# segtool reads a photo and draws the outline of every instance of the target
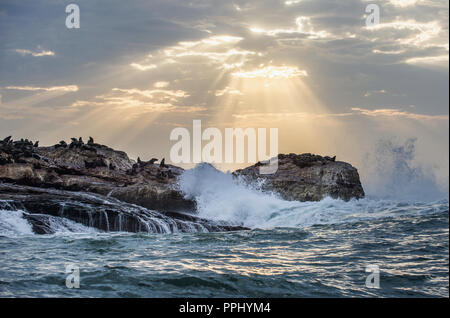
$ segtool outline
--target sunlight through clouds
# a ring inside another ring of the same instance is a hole
[[[157,68],[157,66],[153,64],[147,65],[143,65],[136,63],[131,63],[130,66],[136,69],[141,71],[145,71]]]
[[[45,87],[25,86],[9,86],[5,87],[6,89],[11,90],[33,91],[57,91],[70,92],[74,92],[78,91],[78,86],[76,85],[69,85],[67,86],[59,86]]]
[[[287,79],[296,77],[307,76],[307,71],[298,69],[298,67],[286,66],[268,66],[262,68],[250,71],[243,71],[232,73],[232,76],[244,78],[257,78],[278,79]]]
[[[381,0],[381,24],[370,28],[365,25],[365,7],[371,1],[353,0],[344,2],[323,0],[242,1],[229,2],[210,0],[189,3],[160,1],[147,3],[133,1],[127,4],[131,16],[123,16],[123,24],[131,27],[105,28],[95,33],[87,22],[81,30],[86,32],[78,45],[81,49],[75,52],[66,39],[55,33],[55,38],[47,41],[38,35],[44,24],[34,32],[26,33],[33,28],[8,21],[16,28],[8,31],[23,35],[24,41],[11,42],[0,60],[1,125],[5,127],[18,127],[18,120],[25,131],[51,131],[62,136],[69,133],[67,126],[103,135],[108,140],[121,142],[133,152],[140,150],[149,136],[155,139],[155,152],[167,151],[166,132],[175,125],[190,127],[195,118],[215,127],[279,127],[286,148],[304,151],[322,150],[340,142],[337,137],[334,144],[330,139],[340,135],[348,145],[359,145],[376,135],[375,128],[395,134],[418,131],[410,127],[412,119],[417,123],[431,122],[438,127],[423,129],[418,134],[437,140],[432,134],[445,128],[446,120],[436,120],[448,114],[448,60],[448,2],[421,0]],[[101,6],[94,2],[84,4],[85,10],[101,13]],[[118,6],[110,6],[111,13],[118,16],[124,14]],[[387,119],[396,120],[399,124],[391,128],[382,123]],[[111,27],[114,23],[105,17],[97,17],[101,23]]]

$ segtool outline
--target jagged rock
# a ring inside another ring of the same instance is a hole
[[[238,170],[234,172],[234,176],[240,176],[248,182],[253,182],[259,179],[264,179],[262,189],[266,191],[273,191],[279,194],[283,198],[287,200],[310,201],[318,201],[327,196],[347,200],[354,198],[358,199],[364,197],[364,191],[362,187],[357,169],[347,163],[336,161],[335,158],[326,157],[310,154],[303,154],[299,155],[293,154],[280,154],[278,157],[278,170],[273,175],[263,175],[259,174],[259,169],[260,163],[244,169]]]

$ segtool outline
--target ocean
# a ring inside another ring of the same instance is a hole
[[[54,222],[55,235],[34,235],[31,226],[23,217],[24,211],[0,211],[0,297],[334,297],[449,297],[449,198],[431,201],[385,199],[368,196],[363,199],[346,202],[329,198],[316,202],[284,201],[275,194],[267,193],[234,180],[231,175],[203,166],[186,172],[180,180],[180,186],[186,195],[197,199],[199,217],[250,227],[250,230],[210,233],[142,233],[104,232],[64,219]],[[79,289],[66,284],[73,271],[66,272],[67,268],[79,270]]]

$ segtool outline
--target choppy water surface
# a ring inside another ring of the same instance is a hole
[[[267,226],[264,230],[257,227],[249,231],[221,233],[132,234],[126,233],[100,233],[86,227],[63,226],[57,235],[32,235],[29,226],[20,216],[21,212],[0,211],[0,297],[30,296],[35,297],[239,297],[340,297],[352,296],[377,297],[406,297],[449,296],[449,236],[448,201],[429,203],[399,203],[366,199],[349,203],[329,199],[319,202],[285,207],[277,212],[267,214]],[[67,289],[65,282],[66,278],[65,269],[69,263],[80,267],[81,285],[79,289]],[[365,287],[366,266],[371,264],[380,266],[380,290]],[[280,227],[282,215],[288,216]]]

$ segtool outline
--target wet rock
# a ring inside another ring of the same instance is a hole
[[[263,175],[259,174],[259,164],[233,172],[235,176],[240,176],[248,182],[254,182],[259,179],[265,180],[261,188],[266,191],[272,191],[277,193],[283,198],[287,200],[310,201],[318,201],[328,196],[345,200],[349,200],[353,198],[358,199],[364,197],[364,191],[362,187],[357,169],[345,162],[336,161],[336,157],[324,157],[307,153],[299,155],[293,154],[280,154],[278,157],[278,170],[273,175]]]
[[[64,224],[68,220],[103,231],[114,232],[118,231],[133,232],[164,233],[183,232],[209,232],[241,230],[246,228],[223,223],[219,223],[199,218],[194,215],[172,211],[163,213],[120,201],[116,199],[90,193],[48,189],[0,183],[0,208],[7,210],[24,210],[24,218],[28,220],[36,234],[52,234],[57,230],[59,224]]]

